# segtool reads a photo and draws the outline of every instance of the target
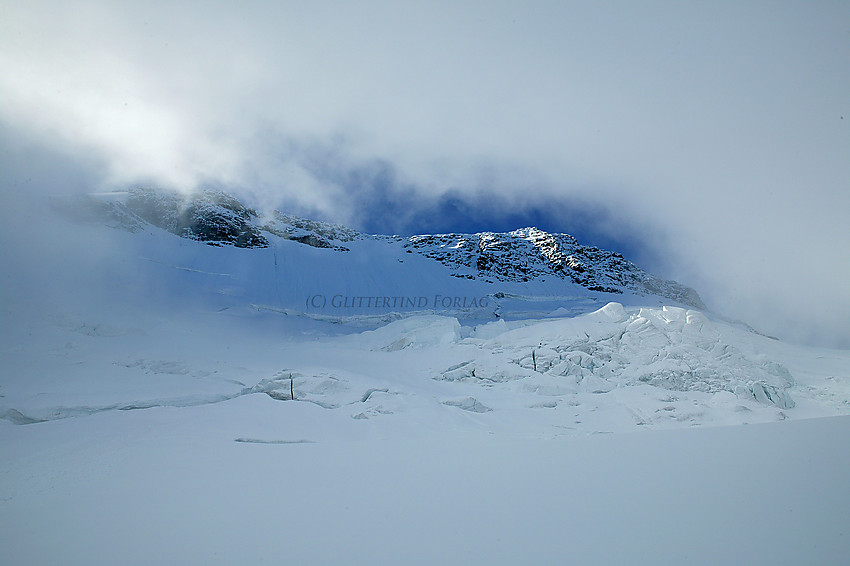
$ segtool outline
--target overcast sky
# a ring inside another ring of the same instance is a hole
[[[323,218],[380,231],[406,232],[471,227],[505,229],[508,222],[545,224],[546,229],[578,232],[606,244],[619,242],[654,268],[696,287],[716,311],[740,317],[774,335],[850,345],[850,2],[684,2],[434,2],[135,2],[11,1],[0,1],[0,116],[4,151],[4,200],[10,204],[16,191],[35,190],[15,180],[29,168],[64,167],[73,172],[39,188],[48,191],[117,188],[144,183],[189,190],[203,185],[227,188],[265,207],[285,206]]]

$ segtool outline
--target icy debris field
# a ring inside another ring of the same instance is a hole
[[[154,310],[104,311],[99,315],[7,312],[0,394],[0,545],[7,563],[58,564],[153,564],[313,563],[502,564],[525,562],[747,564],[840,563],[850,550],[850,451],[842,449],[850,432],[850,353],[784,344],[680,308],[626,308],[614,303],[585,316],[462,324],[453,316],[408,316],[372,330],[249,309],[162,316]]]
[[[711,393],[730,392],[742,399],[753,399],[785,409],[795,405],[786,391],[794,384],[791,375],[783,366],[764,357],[752,360],[724,341],[712,324],[702,313],[674,307],[658,309],[643,308],[629,316],[619,303],[611,303],[594,313],[576,318],[540,323],[509,331],[499,322],[478,328],[466,342],[476,343],[485,354],[447,369],[439,378],[448,381],[464,381],[489,386],[499,383],[521,381],[522,390],[552,397],[581,393],[605,393],[617,388],[646,384],[674,392],[698,391]],[[499,330],[504,331],[489,339],[478,339]]]
[[[273,335],[258,331],[245,340],[244,327],[252,318],[212,317],[205,333],[193,328],[193,339],[173,347],[183,327],[163,324],[155,332],[113,323],[62,320],[51,328],[56,344],[6,348],[8,374],[2,385],[1,418],[20,425],[115,411],[207,405],[250,395],[264,395],[280,402],[305,402],[359,420],[426,412],[435,423],[443,420],[446,412],[489,413],[473,426],[483,429],[521,430],[540,435],[621,431],[639,427],[664,427],[765,422],[794,418],[796,398],[810,401],[819,384],[796,383],[793,372],[770,352],[773,341],[711,320],[700,312],[674,307],[626,309],[616,302],[580,317],[461,325],[456,318],[436,315],[411,316],[372,330],[337,336],[291,337],[276,344]],[[850,410],[840,374],[832,376],[836,387],[816,405],[806,402],[801,416],[842,414]],[[302,318],[315,332],[322,324]],[[734,342],[743,340],[747,354]],[[283,403],[277,410],[291,410]]]
[[[74,242],[70,226],[52,237],[0,249],[7,261],[0,360],[0,563],[17,564],[414,564],[842,564],[850,553],[850,450],[850,352],[785,344],[657,297],[596,295],[519,282],[498,297],[486,284],[445,275],[429,258],[338,253],[290,242],[257,251],[214,248],[166,234],[86,231]],[[474,313],[303,312],[307,297],[378,294],[493,296],[493,309]],[[319,262],[320,253],[333,253],[333,264]],[[391,265],[406,265],[413,271],[396,274]],[[115,240],[114,250],[90,245]]]

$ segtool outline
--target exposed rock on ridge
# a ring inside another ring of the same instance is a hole
[[[405,245],[408,249],[434,259],[453,269],[457,277],[495,281],[526,281],[551,277],[562,278],[594,291],[622,294],[626,290],[665,297],[704,310],[705,306],[696,291],[674,281],[665,280],[646,272],[624,258],[621,254],[579,244],[574,237],[567,234],[553,234],[531,227],[505,233],[453,234],[413,236]]]
[[[222,192],[201,192],[185,197],[177,193],[168,193],[145,189],[135,189],[130,191],[124,206],[130,211],[151,224],[167,230],[182,237],[197,240],[212,245],[231,245],[244,248],[269,247],[269,243],[256,224],[258,213],[254,210],[246,207],[236,199]]]
[[[98,216],[111,225],[135,231],[148,223],[180,236],[216,246],[227,245],[244,248],[265,248],[274,237],[300,242],[313,247],[345,252],[350,251],[349,242],[365,239],[381,241],[389,246],[402,246],[407,253],[417,253],[442,263],[454,277],[491,282],[504,281],[522,282],[561,279],[596,292],[621,294],[627,292],[664,297],[682,304],[705,310],[705,305],[694,290],[674,281],[666,280],[646,272],[617,253],[579,244],[575,238],[567,234],[554,234],[530,227],[506,233],[419,235],[407,238],[364,234],[344,226],[311,220],[275,211],[264,223],[257,212],[226,193],[214,191],[201,192],[186,196],[177,193],[138,188],[128,191],[123,201],[92,201],[86,217]],[[75,205],[77,217],[83,207]]]

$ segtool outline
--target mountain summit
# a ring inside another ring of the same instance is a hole
[[[289,249],[297,256],[304,255],[290,247],[298,244],[323,249],[323,253],[306,255],[296,271],[302,275],[314,271],[318,280],[323,275],[345,273],[347,280],[342,286],[349,290],[357,286],[356,279],[372,282],[357,291],[370,296],[396,296],[404,293],[386,288],[386,281],[422,282],[423,270],[428,272],[426,279],[449,277],[474,284],[475,292],[502,298],[548,297],[557,303],[556,298],[581,296],[603,302],[612,295],[655,296],[681,305],[705,310],[705,306],[696,291],[679,283],[648,273],[618,253],[580,244],[573,236],[548,232],[532,227],[501,233],[416,235],[411,237],[368,235],[340,225],[316,221],[276,212],[265,218],[227,193],[214,191],[199,192],[188,196],[173,192],[136,188],[123,193],[88,196],[74,208],[114,227],[132,231],[159,229],[215,247],[258,248],[270,249],[276,266]],[[454,295],[471,293],[471,287],[458,286],[457,281],[451,285]],[[287,277],[291,288],[297,278],[290,273]],[[413,262],[411,256],[426,260]]]

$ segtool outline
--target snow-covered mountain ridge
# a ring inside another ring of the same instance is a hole
[[[184,208],[179,199],[132,192],[92,196],[47,212],[44,202],[0,225],[3,235],[3,338],[0,342],[0,546],[18,563],[112,564],[117,554],[149,564],[151,547],[188,547],[173,563],[197,563],[199,548],[214,549],[201,558],[205,564],[245,563],[245,551],[260,548],[251,564],[295,556],[299,563],[410,563],[409,534],[392,553],[379,554],[400,521],[421,517],[414,530],[428,536],[414,551],[427,563],[525,563],[530,548],[553,549],[535,557],[547,563],[585,548],[582,563],[626,563],[678,544],[661,563],[692,563],[697,547],[710,564],[735,562],[750,545],[746,563],[839,563],[847,553],[846,451],[838,450],[850,429],[850,352],[782,343],[660,294],[645,294],[652,279],[613,254],[581,248],[571,237],[527,229],[501,234],[401,237],[375,236],[277,213],[265,218],[234,200],[207,196]],[[455,538],[483,540],[474,553],[427,554]],[[224,556],[214,544],[233,540],[234,531],[244,540],[286,541],[267,553],[267,545],[240,545]],[[361,556],[348,552],[377,533],[390,533]],[[586,281],[618,287],[620,293],[593,290],[572,279],[593,272]],[[101,540],[116,541],[99,558],[91,553]],[[501,540],[517,551],[507,559]]]
[[[92,266],[111,265],[115,270],[108,279],[93,280],[88,269],[74,264],[64,277],[79,273],[81,289],[97,284],[116,291],[115,304],[128,304],[129,312],[164,312],[199,337],[208,326],[212,343],[232,334],[217,350],[236,344],[250,356],[252,366],[265,359],[263,328],[273,328],[272,339],[303,340],[303,331],[336,337],[333,348],[382,363],[401,352],[414,357],[400,382],[393,369],[352,370],[344,359],[328,365],[289,355],[284,365],[273,358],[246,374],[229,353],[213,366],[206,358],[186,359],[193,349],[210,350],[204,343],[185,349],[181,332],[166,340],[182,346],[170,356],[158,345],[142,356],[136,344],[148,325],[98,307],[45,322],[70,349],[59,354],[76,356],[77,340],[108,347],[103,355],[88,355],[86,365],[65,367],[57,383],[48,377],[56,372],[49,363],[39,372],[47,381],[36,399],[9,392],[0,412],[9,422],[30,423],[109,411],[161,406],[185,407],[262,393],[278,400],[295,398],[340,411],[362,397],[352,417],[369,418],[419,403],[415,392],[427,382],[427,397],[440,405],[473,412],[548,408],[574,412],[579,421],[602,397],[622,403],[632,424],[735,422],[740,406],[768,421],[785,417],[800,395],[805,399],[822,390],[801,390],[793,368],[750,347],[750,335],[762,345],[771,341],[739,327],[730,335],[731,327],[688,305],[699,300],[684,287],[648,274],[614,253],[581,245],[571,236],[527,228],[506,233],[427,235],[409,237],[367,235],[345,227],[276,213],[265,218],[226,194],[206,193],[187,199],[175,194],[136,189],[125,193],[88,196],[74,204],[75,216],[89,221],[82,240],[109,239],[109,260],[92,258]],[[103,390],[66,392],[62,384],[82,382],[97,364],[106,379]],[[163,385],[164,394],[144,394],[153,378],[186,381],[187,389]],[[32,357],[12,351],[7,359],[19,362],[22,375],[34,364]],[[212,384],[195,387],[197,378]],[[313,358],[327,360],[324,350]],[[26,381],[22,393],[35,385]]]
[[[501,233],[418,235],[410,237],[368,235],[340,225],[300,218],[274,211],[267,219],[224,192],[205,191],[186,196],[172,192],[136,188],[122,194],[121,198],[103,199],[102,195],[90,197],[77,208],[88,208],[113,226],[135,231],[151,225],[181,236],[215,246],[230,245],[240,248],[266,248],[281,240],[290,240],[314,247],[343,252],[351,251],[350,242],[367,240],[383,244],[389,254],[400,245],[407,254],[417,254],[440,263],[444,272],[456,278],[485,282],[546,283],[551,295],[566,287],[558,283],[570,283],[594,293],[651,295],[673,300],[680,304],[704,310],[705,306],[696,291],[674,281],[666,280],[646,272],[617,253],[579,244],[575,238],[567,234],[554,234],[532,227]]]
[[[506,233],[495,233],[424,235],[411,237],[405,246],[452,268],[454,276],[475,279],[506,281],[525,281],[536,279],[545,281],[547,277],[566,280],[593,291],[620,294],[626,291],[659,296],[701,309],[706,308],[696,291],[674,281],[666,280],[646,272],[624,258],[621,254],[579,244],[574,237],[567,234],[553,234],[530,226]]]

